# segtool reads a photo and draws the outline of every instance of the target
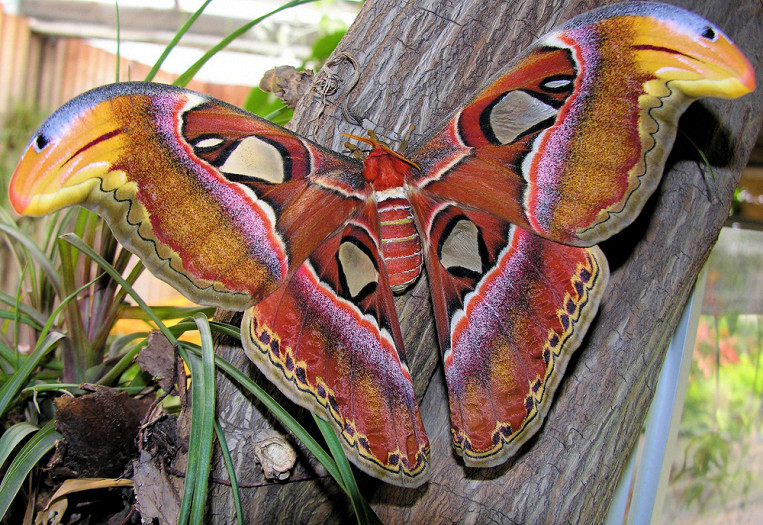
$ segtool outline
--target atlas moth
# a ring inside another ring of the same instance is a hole
[[[578,16],[539,40],[493,78],[470,101],[404,155],[375,140],[363,138],[372,148],[363,162],[332,152],[294,133],[213,98],[183,89],[151,83],[122,83],[96,88],[66,103],[45,122],[32,139],[10,183],[10,202],[19,213],[37,215],[78,204],[94,210],[107,221],[116,237],[152,271],[195,302],[245,312],[240,332],[246,354],[286,396],[332,423],[349,458],[363,471],[393,484],[414,488],[427,480],[430,451],[406,359],[392,292],[406,289],[425,270],[429,281],[450,406],[453,445],[467,466],[487,467],[503,463],[539,429],[568,363],[597,312],[608,278],[607,260],[597,245],[632,222],[656,187],[676,134],[677,118],[694,99],[705,96],[735,98],[754,90],[754,73],[748,61],[720,29],[696,15],[669,5],[642,2],[611,5]]]

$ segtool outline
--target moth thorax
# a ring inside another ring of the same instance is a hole
[[[404,196],[388,198],[381,194],[377,207],[380,219],[382,253],[389,277],[391,289],[395,292],[402,292],[412,284],[418,277],[421,271],[423,260],[420,239],[414,223],[410,202]]]

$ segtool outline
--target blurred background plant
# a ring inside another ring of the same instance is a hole
[[[679,435],[678,445],[663,515],[664,523],[747,523],[745,516],[756,515],[763,503],[763,435],[761,427],[763,420],[763,374],[761,358],[763,343],[763,232],[759,231],[725,228],[708,261],[708,280],[697,335]]]

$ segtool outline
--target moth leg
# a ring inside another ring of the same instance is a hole
[[[349,152],[356,160],[363,161],[367,153],[362,149],[356,145],[348,141],[343,144],[349,151]]]

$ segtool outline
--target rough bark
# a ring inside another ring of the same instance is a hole
[[[763,113],[761,89],[741,100],[696,102],[687,113],[680,128],[705,150],[715,169],[715,180],[702,175],[696,152],[680,137],[661,185],[636,223],[603,245],[613,273],[608,292],[591,332],[572,362],[543,428],[511,462],[489,470],[466,469],[451,450],[447,403],[425,278],[398,302],[410,362],[432,446],[432,482],[416,490],[395,488],[359,475],[363,489],[384,522],[599,523],[604,518],[625,463],[636,442],[657,381],[666,348],[694,282],[726,217],[735,187],[757,136]],[[538,36],[576,14],[608,2],[601,0],[516,2],[424,0],[403,4],[394,0],[369,0],[337,51],[351,52],[360,65],[360,82],[350,96],[351,110],[367,119],[364,124],[387,138],[416,124],[414,138],[435,128],[489,77]],[[288,522],[343,522],[351,516],[349,504],[330,479],[322,479],[242,489],[248,521],[255,523]],[[242,483],[264,482],[252,455],[251,439],[274,423],[271,417],[245,399],[222,377],[219,383],[219,409]],[[758,0],[740,0],[733,9],[715,0],[673,0],[674,4],[689,8],[721,26],[752,61],[763,84],[763,8]],[[303,100],[291,127],[341,151],[341,132],[364,132],[345,120],[334,97],[324,109],[316,99]],[[228,520],[234,515],[226,487],[217,487],[210,497],[210,520]],[[259,375],[238,348],[220,345],[217,352],[254,376]],[[314,468],[301,460],[292,480],[309,476]],[[344,65],[338,70],[346,85],[352,71]],[[222,466],[212,475],[225,478]]]

